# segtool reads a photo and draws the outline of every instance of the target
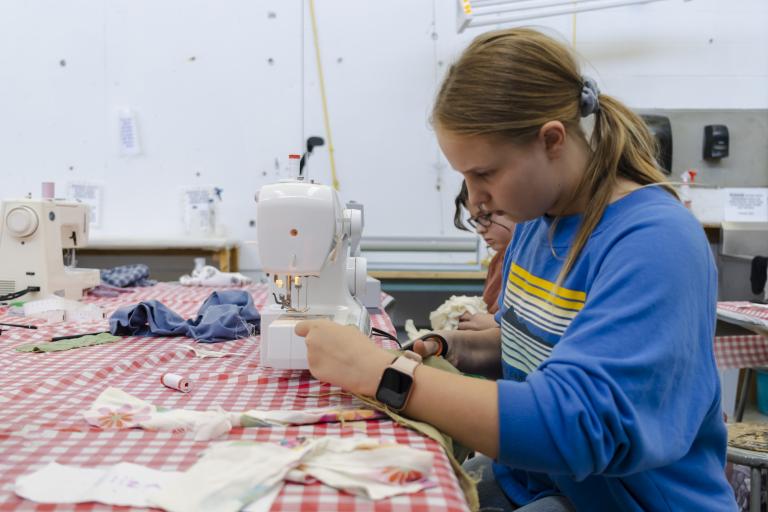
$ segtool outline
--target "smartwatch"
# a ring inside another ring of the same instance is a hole
[[[395,411],[402,411],[406,406],[413,387],[414,373],[416,369],[422,362],[421,356],[414,352],[407,351],[400,355],[385,369],[383,373],[377,389],[375,398]]]

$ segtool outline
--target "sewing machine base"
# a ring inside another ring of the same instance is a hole
[[[370,318],[366,309],[362,305],[352,309],[342,306],[332,308],[315,308],[305,313],[290,313],[274,304],[264,308],[261,313],[261,346],[260,361],[261,365],[278,369],[308,369],[306,346],[304,338],[296,335],[294,331],[296,324],[302,321],[316,319],[328,319],[343,325],[353,325],[359,328],[366,336],[371,335]]]

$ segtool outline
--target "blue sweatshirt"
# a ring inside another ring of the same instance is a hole
[[[717,281],[712,255],[701,225],[673,196],[658,187],[642,188],[609,205],[561,288],[555,288],[557,277],[582,218],[576,215],[560,219],[552,236],[552,218],[544,217],[519,225],[505,255],[504,274],[507,278],[499,300],[504,380],[498,380],[499,454],[493,473],[511,500],[520,506],[548,494],[565,494],[580,511],[736,511],[734,496],[725,476],[726,429],[722,418],[719,381],[713,353]]]

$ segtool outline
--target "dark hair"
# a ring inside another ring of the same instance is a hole
[[[468,199],[468,189],[465,181],[462,181],[460,192],[454,199],[455,209],[453,221],[456,228],[466,231],[471,231],[466,226],[463,221],[462,209],[467,209]]]

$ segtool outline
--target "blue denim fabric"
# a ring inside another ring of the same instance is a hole
[[[159,301],[153,300],[143,301],[138,304],[119,308],[109,319],[110,331],[113,335],[132,336],[187,336],[201,342],[211,343],[236,339],[248,336],[253,327],[258,332],[260,325],[260,316],[254,305],[250,294],[241,290],[226,290],[211,293],[199,310],[195,319],[184,319]]]
[[[493,461],[485,456],[479,455],[463,463],[463,468],[472,474],[480,477],[477,487],[481,512],[507,512],[511,511],[522,512],[574,512],[575,508],[565,496],[546,496],[519,508],[512,503],[495,480],[492,468]]]

